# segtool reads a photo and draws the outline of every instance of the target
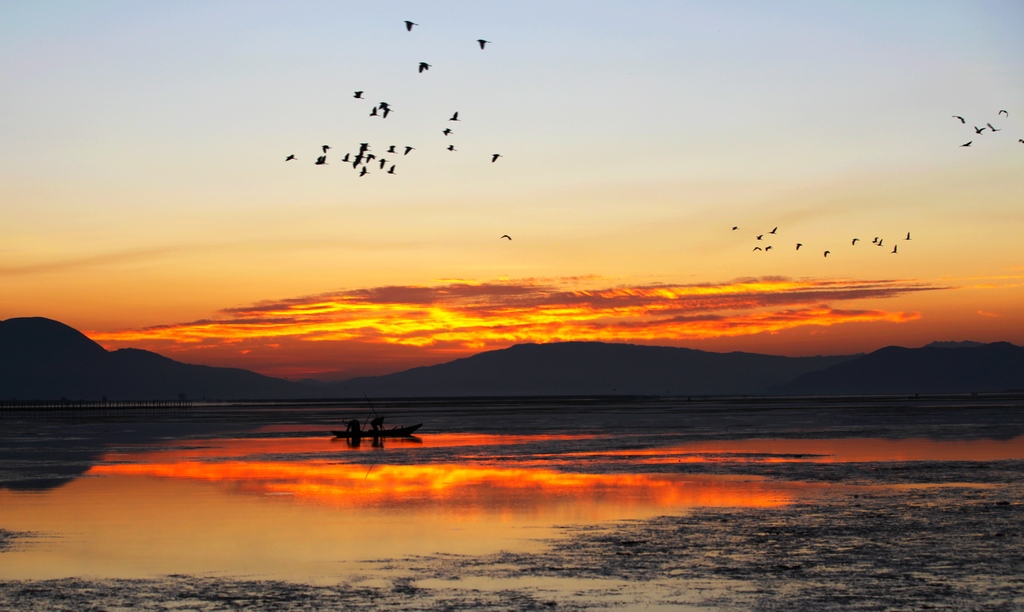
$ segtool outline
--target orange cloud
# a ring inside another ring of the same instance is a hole
[[[718,284],[658,284],[596,288],[580,287],[588,279],[518,280],[491,282],[456,281],[430,286],[389,286],[351,290],[265,302],[220,311],[216,317],[191,322],[126,331],[90,333],[92,338],[108,346],[138,346],[181,353],[232,352],[239,358],[255,352],[283,354],[300,342],[305,351],[318,352],[315,345],[393,347],[397,353],[421,348],[449,356],[526,342],[587,341],[673,342],[776,332],[803,326],[827,326],[855,322],[905,322],[919,317],[915,312],[833,308],[828,302],[889,298],[913,292],[942,289],[928,284],[891,280],[796,280],[779,277],[769,277]]]

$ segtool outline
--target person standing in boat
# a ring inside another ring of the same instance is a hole
[[[383,429],[384,416],[378,416],[371,421],[371,427],[375,432],[384,430]]]

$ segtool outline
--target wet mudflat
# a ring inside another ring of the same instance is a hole
[[[323,436],[326,427],[338,423],[326,409],[209,410],[186,420],[134,419],[87,422],[7,419],[0,449],[0,605],[1,609],[318,609],[659,609],[1023,609],[1024,598],[1024,409],[1019,398],[930,398],[913,403],[857,400],[826,405],[731,405],[660,402],[475,406],[389,405],[389,418],[426,423],[419,441],[349,444]]]

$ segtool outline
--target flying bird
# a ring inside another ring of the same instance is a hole
[[[974,126],[974,131],[975,129],[976,134],[982,134],[982,132],[987,128],[979,128],[976,126]]]
[[[761,235],[757,235],[756,238],[758,241],[762,240],[763,236],[763,234]]]
[[[496,162],[498,158],[502,157],[502,155],[496,153],[492,155],[492,163]]]
[[[854,247],[856,244],[859,240],[859,238],[854,238],[851,243]]]
[[[905,240],[911,240],[911,234],[912,233],[908,232],[906,237]]]
[[[830,251],[826,250],[825,252],[824,250],[824,257],[828,258],[826,257],[829,255]]]
[[[382,157],[379,161],[379,166],[382,171],[387,163],[387,160],[383,158]]]
[[[381,102],[377,105],[383,110],[389,108],[389,103],[385,102]]]
[[[322,156],[318,156],[316,163],[315,161],[315,165],[325,165],[326,163],[326,155]]]
[[[387,173],[390,174],[394,175],[395,173],[395,165],[392,165],[388,171]]]
[[[327,151],[331,148],[329,145],[322,145],[322,150],[326,155]]]
[[[992,126],[991,123],[987,123],[988,128],[993,132],[1002,131],[1001,129],[997,129]]]
[[[733,226],[732,229],[732,231],[735,231],[739,229],[738,226]]]
[[[286,162],[288,161],[295,160],[296,158],[296,157],[293,153],[292,155],[288,155],[285,160]]]
[[[451,129],[446,128],[443,132],[444,135],[447,136],[453,133]]]
[[[407,31],[411,31],[413,27],[419,25],[419,24],[409,21],[404,21],[405,25],[406,25]]]
[[[960,120],[962,124],[964,124],[966,123],[964,118],[961,116],[954,115],[952,117]]]
[[[960,145],[960,147],[970,147],[973,141],[968,141],[967,143]]]
[[[387,118],[388,115],[392,112],[393,112],[391,108],[387,107],[388,108],[383,108],[382,111],[383,111],[382,118]]]
[[[796,249],[797,251],[803,246],[802,243],[797,243],[796,245]]]
[[[371,160],[376,158],[376,156],[372,154],[369,154],[365,156],[365,158],[367,162]]]
[[[457,150],[454,147],[454,145],[449,145],[446,149],[453,152]]]
[[[511,241],[512,240],[510,236],[506,234],[504,235],[502,235],[499,239],[505,238]]]
[[[777,228],[778,230],[777,225],[774,229],[769,232],[769,234],[776,234]]]
[[[369,173],[367,168],[368,167],[364,166],[361,171],[359,175],[361,177]]]
[[[997,113],[1000,115],[1004,115],[1005,114],[1008,118],[1008,111],[1004,110],[1001,110]]]
[[[369,150],[370,147],[368,143],[360,143],[360,154],[368,150]]]
[[[404,155],[408,155],[413,149],[414,151],[414,147],[408,146],[406,146],[405,149]]]
[[[876,245],[880,247],[883,246],[884,239],[880,239]]]
[[[354,98],[362,99],[362,94],[365,92],[361,90],[354,92]]]
[[[753,251],[760,251],[763,249],[760,247],[754,247]]]
[[[478,39],[477,42],[479,43],[480,47],[481,50],[485,49],[485,45],[491,42],[483,39]]]
[[[376,105],[372,110],[369,116],[377,116],[378,114],[378,108]]]
[[[877,244],[878,243],[879,237],[875,237],[872,242],[873,244]]]
[[[421,73],[428,69],[432,66],[425,62],[420,62],[419,65],[418,69],[419,73]]]
[[[891,254],[898,254],[897,251],[897,246],[894,246],[893,250],[892,250]]]
[[[1019,142],[1023,144],[1024,144],[1024,139],[1019,139]]]
[[[387,153],[396,153],[396,149],[395,151],[396,146],[394,145],[390,145],[387,151]]]
[[[458,116],[459,112],[455,112],[451,118],[450,117],[449,121],[459,121]]]
[[[349,163],[350,161],[350,153],[346,153],[345,157],[341,160],[341,161],[345,163]]]
[[[766,246],[765,249],[766,252],[772,249],[773,248],[770,244],[769,246]]]

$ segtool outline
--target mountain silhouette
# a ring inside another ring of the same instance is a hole
[[[678,396],[767,394],[775,387],[812,370],[820,370],[856,356],[806,357],[787,357],[738,352],[716,353],[684,348],[593,342],[565,342],[545,344],[519,344],[506,349],[490,351],[442,364],[416,368],[384,376],[366,377],[332,383],[338,397],[359,396],[363,394],[392,397],[439,396],[591,395],[671,395]]]
[[[302,398],[316,395],[315,391],[306,386],[240,369],[184,364],[151,352],[137,349],[106,350],[80,332],[62,323],[44,318],[14,318],[0,322],[0,399],[69,399],[76,400],[177,399],[183,394],[192,399],[242,399]]]
[[[1024,390],[1024,348],[1005,342],[946,349],[941,345],[912,349],[897,347],[886,347],[854,360],[834,365],[822,370],[803,374],[779,389],[782,393],[796,395],[861,395],[926,393],[931,394],[1016,391]]]

